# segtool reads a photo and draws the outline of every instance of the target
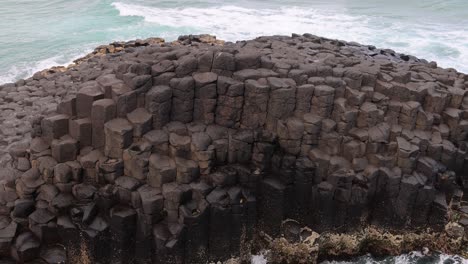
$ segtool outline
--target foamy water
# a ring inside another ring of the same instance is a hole
[[[468,264],[468,260],[463,258],[459,256],[453,256],[444,254],[440,254],[424,255],[420,252],[414,251],[407,254],[397,256],[393,256],[382,258],[375,258],[369,255],[358,257],[350,261],[324,261],[319,264]],[[252,256],[251,263],[254,264],[268,264],[267,260],[265,256],[261,254]]]
[[[182,34],[210,33],[228,41],[249,39],[262,35],[301,33],[310,33],[326,37],[358,42],[391,49],[438,62],[441,67],[452,67],[463,72],[468,72],[468,1],[462,0],[395,0],[391,1],[377,0],[337,0],[333,1],[317,0],[264,1],[258,0],[249,1],[243,0],[224,1],[206,0],[191,1],[187,0],[42,0],[29,1],[2,0],[0,7],[0,83],[10,82],[30,76],[36,71],[53,66],[66,64],[90,51],[96,46],[114,41],[160,36],[172,41]]]
[[[382,258],[374,258],[368,255],[357,258],[352,261],[325,261],[320,264],[414,264],[468,264],[468,260],[462,258],[458,256],[452,256],[444,254],[435,254],[430,256],[426,256],[417,251],[404,254],[399,256]],[[254,264],[254,262],[251,263]]]
[[[362,15],[348,12],[344,9],[339,8],[335,9],[319,7],[279,6],[275,8],[248,8],[231,5],[208,8],[160,8],[120,2],[115,2],[111,4],[124,16],[142,17],[146,22],[177,29],[183,32],[188,28],[194,28],[196,33],[211,33],[222,39],[233,41],[252,38],[262,35],[301,33],[309,32],[321,36],[359,42],[365,44],[372,44],[380,47],[389,48],[430,60],[437,60],[441,66],[452,67],[464,72],[468,72],[468,26],[448,23],[438,23],[434,20],[422,21],[413,24],[408,21],[386,18],[381,15],[372,14]]]

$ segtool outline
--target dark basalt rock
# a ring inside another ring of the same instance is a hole
[[[0,170],[0,258],[9,257],[20,263],[33,260],[51,263],[74,262],[84,257],[91,263],[202,263],[226,259],[243,253],[255,236],[263,232],[272,237],[283,236],[293,244],[304,242],[304,224],[317,231],[349,232],[372,224],[382,228],[402,230],[442,229],[452,218],[451,210],[459,210],[462,225],[468,221],[468,211],[462,199],[463,191],[468,189],[468,160],[467,147],[468,125],[468,76],[450,69],[446,70],[415,57],[373,47],[305,35],[294,34],[292,38],[283,36],[264,37],[236,43],[224,43],[209,35],[183,36],[171,44],[158,39],[113,44],[101,47],[69,68],[53,69],[35,74],[33,78],[0,87],[0,165],[9,164],[11,168]],[[10,101],[20,91],[29,95],[21,104]],[[23,127],[24,138],[14,137],[10,124],[17,128]],[[5,109],[22,110],[13,119]]]
[[[12,254],[13,259],[20,263],[27,262],[33,260],[39,256],[40,248],[41,245],[39,241],[33,234],[29,232],[25,232],[16,237],[15,243],[12,246],[12,251],[11,256]]]

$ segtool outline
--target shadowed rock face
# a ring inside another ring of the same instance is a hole
[[[26,140],[9,149],[12,168],[0,170],[0,254],[22,262],[40,257],[48,263],[57,263],[67,257],[70,262],[86,259],[91,263],[147,263],[195,263],[237,255],[257,231],[261,230],[273,236],[279,235],[281,222],[289,217],[318,231],[348,231],[371,224],[396,229],[429,227],[440,229],[447,223],[450,205],[456,206],[462,195],[463,186],[468,186],[466,143],[468,128],[468,76],[413,57],[357,44],[325,39],[306,34],[292,37],[261,37],[254,40],[223,44],[212,37],[202,36],[181,37],[178,42],[170,43],[155,40],[113,44],[99,49],[76,65],[67,69],[37,73],[33,78],[0,87],[0,110],[9,112],[2,116],[1,132],[6,135],[12,122],[26,127]],[[22,99],[33,91],[40,98],[46,97],[46,89],[53,107]],[[10,109],[23,110],[30,114],[31,125],[13,118]],[[8,137],[2,144],[6,145],[18,142],[21,138]]]

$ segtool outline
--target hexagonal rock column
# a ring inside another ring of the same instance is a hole
[[[322,123],[323,118],[318,116],[311,113],[308,113],[303,115],[304,128],[304,132],[302,144],[302,152],[308,154],[308,150],[309,152],[313,146],[317,146],[319,142],[320,135]]]
[[[158,154],[152,154],[149,159],[149,171],[147,181],[150,186],[158,188],[161,188],[163,184],[172,182],[176,180],[176,176],[177,172],[175,163],[172,159],[167,156]]]
[[[233,132],[232,136],[231,134],[229,139],[228,158],[228,163],[249,163],[252,155],[252,150],[254,139],[254,135],[252,130],[238,130]]]
[[[217,97],[217,93],[216,82],[218,77],[217,74],[210,72],[206,72],[204,73],[194,73],[193,77],[195,81],[195,101],[193,115],[195,121],[201,121],[206,124],[210,124],[214,122],[214,112],[216,107]]]
[[[217,83],[217,91],[218,95],[216,113],[216,123],[222,126],[231,127],[235,127],[240,125],[239,123],[241,120],[242,111],[244,100],[244,83],[234,80],[234,79],[222,76],[219,76]]]
[[[260,208],[259,209],[263,216],[260,219],[260,225],[262,229],[270,235],[275,236],[279,235],[279,230],[284,217],[285,205],[286,196],[285,198],[285,186],[277,180],[273,179],[265,179],[262,183],[261,191],[262,195]]]
[[[24,199],[32,199],[34,194],[41,185],[45,184],[45,181],[41,177],[40,171],[36,168],[31,168],[31,169],[23,173],[16,183],[16,193],[11,191],[7,191],[3,192],[4,198],[6,201],[13,202],[18,197]],[[47,176],[43,176],[44,178]]]
[[[156,86],[146,93],[145,107],[148,111],[153,117],[153,128],[158,129],[162,128],[166,124],[170,121],[171,113],[170,115],[171,110],[172,98],[172,89],[168,86]]]
[[[195,161],[191,160],[187,160],[182,158],[176,157],[175,160],[177,171],[177,175],[176,177],[177,183],[182,184],[187,184],[192,182],[195,180],[199,177],[199,169],[198,165]]]
[[[237,255],[240,254],[240,249],[242,246],[241,244],[245,243],[244,239],[248,239],[249,234],[247,232],[247,220],[249,217],[247,211],[247,207],[246,198],[244,194],[242,189],[238,186],[234,186],[229,188],[228,192],[230,203],[231,210],[232,214],[231,223],[231,240],[230,251]]]
[[[79,160],[81,165],[83,169],[83,178],[85,182],[88,182],[92,184],[98,183],[100,181],[102,182],[103,179],[98,178],[97,164],[99,160],[103,159],[103,156],[101,151],[97,150],[93,150],[91,151],[85,155],[80,156]]]
[[[401,112],[399,116],[399,123],[403,128],[410,129],[414,129],[415,123],[416,125],[416,120],[419,110],[421,107],[420,102],[410,101],[402,104]]]
[[[297,87],[296,98],[296,105],[295,112],[298,116],[302,116],[302,115],[310,112],[311,104],[311,100],[313,96],[314,90],[314,85],[309,84],[305,84]]]
[[[227,76],[232,76],[233,73],[236,69],[236,64],[234,58],[234,57],[231,53],[225,52],[216,52],[213,57],[212,70],[214,72],[218,74],[218,75]]]
[[[117,206],[111,209],[111,220],[110,224],[111,236],[112,252],[111,261],[118,263],[129,263],[134,253],[135,239],[136,224],[137,216],[135,210],[127,207],[121,206]]]
[[[141,184],[138,180],[132,177],[124,176],[120,176],[122,177],[117,178],[115,182],[116,187],[116,198],[118,198],[118,203],[126,205],[130,205],[136,208],[141,206],[140,205],[140,199],[138,195],[139,194],[135,192],[137,189]]]
[[[207,133],[203,132],[196,132],[192,134],[191,146],[191,150],[195,157],[197,161],[207,161],[211,159],[214,155],[207,155],[206,151],[207,151],[212,142],[211,138]]]
[[[42,138],[49,144],[51,143],[53,139],[58,139],[63,136],[67,134],[68,134],[69,128],[69,116],[65,115],[56,115],[46,118],[44,118],[41,122]]]
[[[402,169],[403,173],[411,173],[416,165],[416,161],[419,156],[419,148],[415,145],[412,144],[403,138],[401,137],[397,137],[398,150],[397,155],[397,162],[398,166]]]
[[[175,70],[177,77],[182,77],[188,75],[192,73],[197,69],[198,63],[197,59],[192,55],[190,54],[179,58],[177,62],[177,66]]]
[[[47,209],[38,208],[28,217],[29,221],[29,227],[32,232],[44,243],[52,243],[57,241],[58,237],[56,223],[56,216]]]
[[[11,255],[18,263],[22,263],[30,261],[35,259],[39,255],[40,251],[40,244],[39,240],[35,237],[33,233],[29,232],[24,232],[17,237],[14,244],[11,249]]]
[[[152,115],[144,108],[137,108],[137,109],[133,111],[127,115],[127,118],[133,126],[134,137],[139,138],[140,138],[145,134],[152,129]]]
[[[159,264],[170,263],[184,263],[184,256],[185,244],[184,246],[186,232],[183,224],[175,223],[171,223],[161,222],[153,226],[153,237],[155,246],[153,258],[153,263]]]
[[[277,125],[277,131],[279,139],[280,146],[289,154],[296,155],[300,153],[301,149],[302,142],[302,138],[304,131],[304,123],[300,119],[296,118],[289,118],[285,122],[279,121]]]
[[[137,189],[137,196],[139,196],[141,201],[141,207],[136,209],[137,213],[137,227],[136,234],[135,257],[139,263],[146,263],[150,262],[152,255],[153,240],[152,231],[153,225],[161,221],[164,215],[163,208],[164,210],[164,199],[160,188],[153,188],[148,185],[144,185]]]
[[[123,51],[94,58],[71,71],[40,76],[1,87],[0,101],[11,104],[33,85],[64,98],[56,111],[61,114],[33,120],[30,152],[23,146],[10,148],[14,170],[0,168],[0,258],[11,254],[19,263],[38,257],[40,248],[42,261],[54,262],[55,255],[63,258],[65,252],[42,242],[54,242],[57,233],[67,248],[78,249],[84,246],[90,262],[193,263],[227,258],[240,251],[256,228],[275,236],[284,218],[291,218],[321,231],[340,231],[368,224],[398,228],[418,228],[425,225],[441,229],[450,219],[449,210],[463,210],[461,188],[468,186],[468,164],[466,140],[468,132],[468,76],[420,62],[412,57],[324,39],[308,35],[288,37],[277,36],[217,46],[198,41],[211,39],[205,36],[182,36],[178,42],[154,45],[144,41],[114,44],[100,50],[108,52]],[[21,106],[41,106],[37,97],[44,91],[33,91],[34,97]],[[68,262],[81,262],[80,254],[67,251]],[[0,128],[6,135],[13,131],[7,120]],[[17,122],[26,122],[25,113],[16,113]],[[288,234],[296,239],[298,235],[290,228]],[[22,234],[28,227],[31,233]]]
[[[358,116],[356,120],[356,126],[360,128],[365,128],[374,126],[379,123],[383,120],[383,111],[377,108],[378,107],[374,104],[369,102],[364,102],[361,106],[359,110]]]
[[[314,95],[312,99],[311,110],[312,113],[315,113],[320,116],[326,118],[330,116],[333,108],[335,89],[332,87],[324,85],[320,85],[315,87],[314,91]]]
[[[334,221],[334,200],[333,202],[334,187],[329,183],[324,181],[319,184],[313,186],[312,193],[311,205],[310,209],[316,210],[316,213],[313,213],[310,220],[311,226],[315,226],[319,230],[326,230],[329,228],[333,227]]]
[[[17,223],[13,221],[7,216],[2,216],[0,219],[3,222],[2,227],[0,230],[0,257],[5,256],[5,257],[10,255],[10,248],[13,244],[13,240],[14,240],[17,233],[18,225]]]
[[[96,80],[98,84],[102,89],[104,91],[106,99],[107,98],[112,98],[112,89],[116,87],[123,85],[123,81],[117,78],[115,74],[106,74],[98,77]]]
[[[156,77],[159,76],[160,76],[166,73],[172,73],[175,77],[175,73],[172,72],[175,70],[174,62],[170,60],[164,59],[152,66],[151,71],[152,76]]]
[[[125,117],[127,113],[133,111],[137,106],[137,93],[130,87],[121,80],[116,78],[116,74],[109,74],[101,76],[97,79],[98,84],[101,86],[105,93],[105,98],[113,99],[116,103],[116,116],[121,117]],[[119,78],[123,78],[123,76],[119,76]]]
[[[170,145],[169,147],[170,155],[173,157],[190,158],[191,154],[190,144],[191,142],[191,138],[192,137],[179,135],[175,133],[170,133],[169,137],[169,141]]]
[[[193,118],[194,99],[195,93],[195,83],[193,77],[188,76],[181,78],[174,78],[170,81],[170,85],[173,90],[172,106],[171,115],[171,120],[178,121],[186,123],[191,122]]]
[[[70,136],[77,140],[80,148],[93,145],[92,144],[92,126],[91,119],[89,118],[84,118],[80,119],[71,119],[69,120],[69,124]]]
[[[293,115],[294,110],[296,105],[296,84],[294,80],[290,79],[282,79],[274,77],[267,78],[267,80],[271,90],[269,97],[266,125],[267,129],[275,131],[276,125],[277,120],[281,119],[285,119]]]
[[[62,101],[57,107],[57,113],[72,116],[76,116],[76,97],[73,95],[69,95],[62,99]]]
[[[180,221],[185,225],[187,231],[185,245],[185,259],[190,263],[200,263],[206,260],[208,251],[209,229],[209,204],[204,199],[197,202],[193,200],[181,206],[179,210]]]
[[[265,124],[267,115],[270,87],[266,83],[262,83],[254,80],[247,80],[245,83],[245,90],[244,105],[242,115],[242,126],[253,129],[261,127]]]
[[[92,106],[94,101],[105,98],[104,97],[104,93],[102,92],[100,87],[97,84],[85,87],[79,90],[76,99],[76,104],[77,116],[80,118],[90,117],[91,115]]]
[[[97,149],[104,147],[105,143],[105,137],[104,124],[109,121],[116,117],[116,106],[115,102],[111,99],[102,99],[94,102],[92,106],[91,118],[92,122],[92,146]]]
[[[162,185],[162,191],[164,198],[164,207],[167,213],[167,222],[174,223],[179,221],[179,206],[190,200],[192,197],[192,191],[189,184],[179,184],[175,182],[170,182],[172,183],[167,183]]]
[[[221,258],[219,259],[228,258],[231,254],[230,250],[231,242],[231,228],[232,228],[230,224],[232,216],[231,212],[231,208],[229,205],[229,200],[228,195],[225,189],[221,188],[216,188],[207,196],[207,200],[210,204],[210,217],[209,240],[209,248],[210,256],[214,258]]]
[[[110,121],[105,124],[105,134],[106,138],[105,149],[105,155],[109,157],[118,159],[122,158],[123,150],[131,145],[133,140],[133,126],[129,123],[127,119],[118,118]]]
[[[57,225],[59,236],[64,245],[67,249],[76,247],[79,243],[79,232],[76,226],[68,215],[63,215],[58,217],[57,221]],[[68,256],[67,256],[69,260],[73,260],[77,257],[78,253],[77,252],[73,252],[73,250],[69,250],[68,252]]]
[[[56,140],[53,140],[51,146],[52,152],[52,156],[56,161],[60,163],[70,161],[72,161],[76,159],[78,144],[76,140],[69,136],[65,136],[60,139]]]
[[[151,71],[151,67],[144,63],[138,63],[130,66],[129,68],[129,72],[122,76],[125,83],[133,90],[134,90],[137,98],[137,107],[143,107],[145,99],[145,93],[152,87],[153,83],[152,76],[150,75]]]
[[[124,164],[122,160],[118,159],[111,159],[101,162],[99,162],[99,177],[104,179],[105,182],[113,184],[118,177],[123,176],[124,172]]]
[[[146,142],[152,146],[152,152],[163,154],[168,154],[169,152],[169,136],[167,132],[163,130],[152,130],[144,135],[143,137],[143,141]]]
[[[119,117],[124,117],[129,113],[134,110],[138,107],[137,96],[137,92],[132,90],[126,85],[124,85],[124,84],[120,86],[112,89],[112,92],[111,97],[116,103],[116,116]]]
[[[448,208],[449,208],[446,201],[445,196],[443,193],[437,193],[436,196],[435,200],[433,202],[429,217],[428,216],[428,221],[431,226],[432,227],[437,230],[442,230],[447,223],[448,213]]]
[[[148,174],[148,170],[149,158],[151,154],[151,145],[145,143],[143,144],[134,144],[124,151],[123,154],[124,168],[125,174],[133,177],[139,180],[145,180]]]

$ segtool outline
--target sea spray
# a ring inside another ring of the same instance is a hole
[[[72,3],[61,0],[48,1],[40,0],[28,5],[17,1],[6,0],[0,9],[0,77],[0,84],[28,77],[43,66],[64,65],[81,55],[86,54],[92,47],[118,40],[126,40],[159,36],[171,41],[184,34],[210,33],[229,41],[248,39],[263,35],[299,33],[310,33],[327,37],[370,44],[383,48],[391,48],[397,51],[436,61],[443,67],[452,67],[464,72],[468,72],[468,27],[468,3],[464,1],[413,1],[379,2],[363,0],[348,2],[336,1],[329,3],[298,0],[285,2],[281,1],[235,1],[228,4],[210,0],[198,1],[157,2],[145,0],[136,1],[122,0],[85,1],[79,0]]]

